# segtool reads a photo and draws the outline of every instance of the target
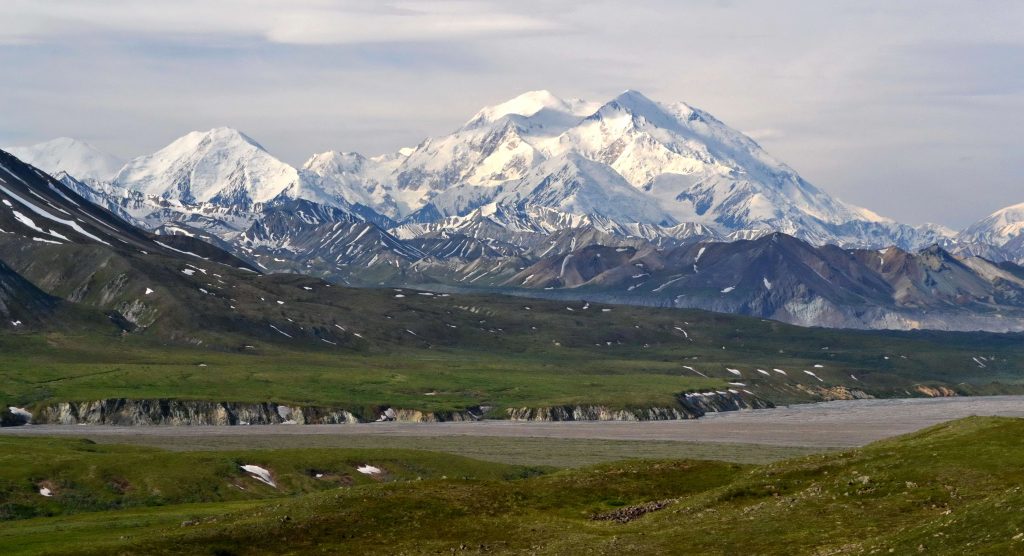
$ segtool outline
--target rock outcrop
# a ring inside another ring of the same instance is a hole
[[[192,426],[200,425],[215,426],[285,424],[350,424],[372,421],[421,422],[452,422],[477,421],[494,416],[489,406],[477,406],[459,411],[441,411],[433,412],[387,407],[371,408],[364,413],[329,407],[283,405],[271,402],[247,403],[160,399],[142,400],[115,398],[92,401],[55,403],[34,408],[30,417],[8,420],[10,426],[24,423],[73,425],[80,424],[134,426],[163,425]],[[774,404],[755,396],[730,392],[680,393],[675,406],[614,409],[600,405],[506,408],[503,417],[512,420],[545,421],[641,421],[695,419],[711,412],[769,408]]]
[[[959,395],[955,390],[945,386],[934,386],[918,385],[913,389],[918,393],[928,397],[954,397]]]
[[[32,414],[23,408],[12,406],[0,409],[0,427],[19,426],[27,424],[32,421]]]
[[[273,403],[243,403],[177,400],[134,400],[118,398],[84,402],[62,402],[45,406],[35,412],[32,422],[38,424],[94,424],[135,426],[140,425],[220,425],[297,424],[339,424],[360,422],[353,414],[347,411],[327,408],[290,406]]]
[[[382,422],[390,421],[405,422],[455,422],[478,421],[484,419],[484,415],[491,409],[486,406],[477,406],[461,411],[450,411],[428,412],[417,410],[386,408],[381,411],[377,421]]]
[[[875,397],[859,389],[840,386],[826,387],[800,384],[796,386],[798,390],[824,401],[871,399]]]
[[[712,392],[680,394],[677,398],[677,406],[613,409],[599,405],[558,406],[535,408],[507,408],[506,413],[509,420],[532,421],[646,421],[696,419],[710,412],[731,411],[747,409],[762,409],[774,407],[772,403],[752,395],[716,391]]]

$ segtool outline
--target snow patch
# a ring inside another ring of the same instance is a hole
[[[208,258],[199,255],[192,252],[181,250],[170,246],[158,240],[154,240],[154,244],[155,243],[165,248],[178,253],[187,255],[198,258],[204,260],[208,260]]]
[[[249,473],[251,477],[260,481],[272,487],[277,488],[276,484],[273,479],[269,470],[255,465],[240,465],[241,469]]]
[[[378,475],[382,473],[382,470],[379,468],[368,464],[357,467],[357,472],[368,475]]]
[[[701,372],[690,366],[685,366],[684,364],[683,368],[687,369],[699,375],[708,378],[706,377],[708,376]]]
[[[564,278],[565,273],[567,268],[567,266],[573,255],[571,254],[566,255],[561,264],[559,276],[560,279]]]
[[[825,382],[823,380],[813,372],[812,371],[804,370],[803,372],[808,375],[816,379],[821,382]]]
[[[274,330],[280,334],[289,338],[293,338],[291,337],[293,336],[281,330],[274,325],[271,324],[270,327]]]

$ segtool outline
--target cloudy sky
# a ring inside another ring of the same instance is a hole
[[[187,131],[225,125],[240,128],[287,162],[299,164],[313,152],[335,149],[380,154],[453,130],[480,108],[533,89],[548,89],[561,96],[603,100],[632,87],[659,101],[687,101],[752,136],[815,184],[845,200],[910,223],[934,221],[958,228],[1000,207],[1024,200],[1024,2],[1009,0],[762,1],[753,0],[659,1],[488,1],[178,0],[171,2],[112,0],[5,0],[0,27],[0,145],[26,144],[61,136],[77,137],[126,158],[154,151]]]

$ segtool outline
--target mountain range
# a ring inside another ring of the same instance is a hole
[[[481,288],[631,303],[716,309],[815,325],[894,328],[1021,329],[1016,312],[1024,283],[1016,263],[1024,262],[1024,204],[1003,209],[958,233],[936,225],[912,227],[835,199],[768,154],[759,144],[703,111],[683,103],[661,104],[630,90],[604,103],[559,98],[546,91],[534,91],[480,111],[451,133],[378,158],[338,150],[312,155],[300,169],[282,162],[245,134],[228,127],[189,133],[156,152],[123,163],[75,140],[62,139],[9,151],[57,177],[64,186],[130,223],[160,235],[200,239],[264,269],[301,272],[356,285],[418,285],[435,289]]]

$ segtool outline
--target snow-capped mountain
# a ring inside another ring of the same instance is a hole
[[[700,256],[698,243],[748,241],[748,247],[780,232],[804,241],[824,260],[848,258],[855,248],[872,250],[894,246],[912,254],[934,243],[968,261],[976,254],[996,261],[1024,259],[1021,210],[1005,209],[960,235],[938,225],[906,226],[835,199],[765,152],[759,144],[701,110],[683,103],[661,104],[630,90],[604,103],[562,98],[539,90],[481,110],[450,134],[425,140],[415,147],[372,158],[342,150],[315,154],[299,169],[284,163],[244,133],[227,127],[189,133],[157,152],[131,160],[109,181],[80,181],[70,172],[58,177],[65,186],[125,219],[162,235],[200,237],[266,269],[309,273],[355,285],[428,285],[446,288],[516,288],[565,295],[594,293],[680,306],[678,289],[701,284],[709,275],[686,278]],[[646,292],[637,263],[656,261],[671,286]],[[721,281],[758,254],[743,248],[722,268]],[[578,273],[579,284],[560,283],[561,268]],[[888,326],[885,318],[865,313],[864,326]],[[821,315],[802,313],[797,322],[829,324]],[[783,261],[798,278],[808,271],[790,257]],[[722,304],[715,298],[712,308],[737,312],[747,305]],[[1009,287],[1008,299],[1020,293],[1002,274],[997,288]],[[716,281],[703,285],[713,294],[731,285]],[[992,292],[971,281],[977,300]],[[773,300],[783,304],[807,292],[794,285],[793,298]],[[888,282],[871,288],[874,295],[893,286]],[[816,299],[803,298],[812,313]],[[1019,249],[1023,255],[1007,256],[1006,250]],[[792,318],[767,311],[761,316]],[[986,267],[985,276],[999,273]]]
[[[113,155],[104,152],[84,142],[72,138],[63,137],[28,146],[2,148],[25,162],[54,175],[64,171],[81,181],[92,182],[100,182],[112,179],[125,162]]]
[[[377,157],[369,159],[358,153],[329,151],[314,155],[304,163],[302,173],[303,177],[316,185],[319,190],[328,193],[337,199],[343,199],[349,203],[370,208],[383,215],[394,216],[398,214],[398,208],[393,196],[380,184],[385,176],[405,158],[407,151],[401,151],[394,155]]]
[[[998,246],[1003,245],[1024,233],[1024,202],[998,210],[968,227],[961,235],[961,239],[982,243],[988,243]]]
[[[144,192],[116,183],[87,185],[66,174],[58,181],[12,158],[1,166],[22,170],[1,181],[9,188],[40,180],[38,187],[10,199],[8,219],[0,206],[0,246],[13,237],[18,245],[6,252],[18,272],[40,272],[58,259],[37,265],[38,253],[23,249],[25,243],[57,249],[69,241],[115,245],[146,240],[143,258],[158,250],[204,259],[224,250],[261,269],[317,275],[345,284],[368,286],[394,285],[446,290],[488,289],[536,296],[713,309],[812,325],[875,328],[1024,329],[1024,268],[1009,262],[994,263],[958,252],[955,256],[937,246],[922,250],[845,248],[816,244],[761,229],[740,229],[723,236],[719,223],[678,222],[671,212],[608,165],[570,151],[541,158],[516,179],[492,185],[459,185],[438,193],[417,212],[422,218],[399,222],[353,210],[365,206],[337,197],[340,187],[365,188],[358,180],[329,186],[308,176],[309,170],[296,171],[297,179],[261,196],[246,179],[235,180],[234,196],[206,191],[206,201],[167,193],[192,192],[193,173],[185,173],[184,187]],[[225,146],[201,146],[177,158],[176,168],[201,167],[210,162],[203,153],[231,147],[241,134],[228,133]],[[242,176],[273,157],[261,151],[223,159]],[[152,230],[155,235],[106,239],[109,229],[131,229],[125,219]],[[74,215],[87,200],[110,210],[86,214],[76,221],[56,218],[47,207]],[[372,159],[340,154],[319,162],[353,166],[372,164]],[[933,238],[946,238],[950,231],[934,226],[902,229]],[[130,322],[146,324],[131,304],[116,308]],[[850,233],[865,229],[871,222],[855,221],[837,229]],[[465,213],[440,217],[440,209],[460,204]],[[400,167],[412,154],[401,153],[389,162]],[[80,227],[102,214],[100,226]],[[317,201],[302,197],[312,190]],[[33,273],[31,279],[51,278]]]
[[[833,198],[766,153],[757,143],[707,113],[683,103],[664,105],[630,90],[604,103],[560,99],[548,91],[534,91],[480,111],[450,135],[426,140],[410,152],[388,158],[387,168],[361,158],[359,164],[306,166],[324,180],[354,185],[379,200],[375,208],[391,217],[422,222],[463,215],[489,203],[545,207],[576,215],[603,215],[620,225],[674,226],[680,223],[701,224],[724,236],[752,238],[778,230],[819,244],[920,246],[923,237],[916,230]],[[566,173],[574,175],[571,188],[561,179]],[[580,198],[598,200],[601,210]]]
[[[268,201],[287,191],[295,194],[306,193],[296,169],[272,156],[260,145],[244,134],[231,128],[222,127],[203,132],[190,132],[155,153],[132,160],[119,171],[113,181],[118,186],[153,197],[190,204],[207,202],[218,205],[248,208],[252,203]]]
[[[79,180],[67,172],[62,171],[52,174],[54,178],[79,195],[93,203],[108,210],[127,222],[138,227],[144,224],[132,215],[123,205],[122,195],[111,185],[104,182],[95,182],[86,183]]]
[[[118,203],[129,215],[153,228],[174,220],[207,230],[227,241],[249,227],[267,202],[282,198],[306,200],[360,214],[363,219],[387,226],[389,221],[438,224],[469,216],[485,206],[501,207],[500,214],[514,214],[515,226],[536,230],[593,225],[608,233],[682,239],[680,233],[736,239],[753,239],[779,230],[814,243],[850,246],[916,248],[944,239],[944,234],[934,229],[914,229],[835,199],[765,152],[757,143],[703,111],[683,103],[662,104],[629,90],[604,103],[560,98],[547,91],[534,91],[483,109],[450,134],[425,140],[416,147],[377,157],[334,151],[313,155],[299,170],[276,158],[251,138],[229,127],[189,133],[155,153],[130,160],[109,183],[84,180],[107,199],[103,204]],[[528,222],[533,215],[543,215],[543,222]]]
[[[964,249],[996,260],[1011,260],[1024,263],[1024,202],[998,210],[968,227],[957,236],[958,243],[965,245]]]
[[[265,213],[264,209],[295,199],[311,201],[318,206],[336,208],[361,214],[357,219],[385,223],[373,209],[349,203],[350,192],[340,184],[307,171],[301,171],[274,157],[258,143],[238,130],[222,127],[204,131],[195,131],[182,136],[157,152],[130,160],[110,182],[89,182],[91,193],[83,192],[90,200],[152,230],[170,224],[207,232],[227,242],[247,229]],[[73,176],[60,176],[61,180],[73,188],[76,181]]]
[[[580,218],[604,218],[617,224],[640,223],[670,226],[677,224],[673,217],[654,200],[632,186],[619,174],[607,166],[584,158],[573,152],[541,161],[518,178],[492,187],[466,184],[453,187],[437,194],[427,206],[428,212],[452,216],[468,214],[480,206],[495,205],[507,207],[534,207],[557,211],[561,214]]]

